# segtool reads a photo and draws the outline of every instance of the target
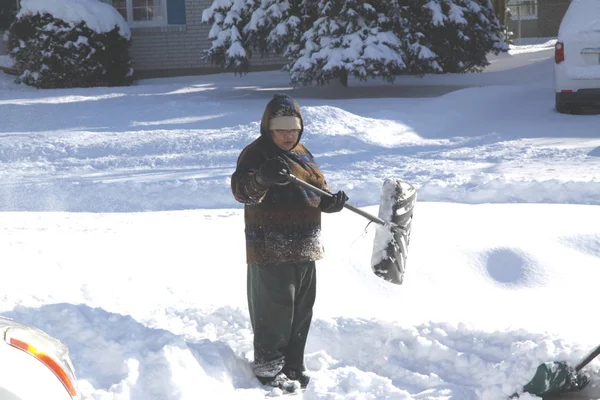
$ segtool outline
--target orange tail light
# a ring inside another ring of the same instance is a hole
[[[36,358],[49,368],[54,373],[64,386],[72,397],[77,397],[77,392],[73,383],[67,374],[59,364],[52,358],[43,352],[23,341],[14,338],[10,338],[10,343],[11,345],[24,351]]]

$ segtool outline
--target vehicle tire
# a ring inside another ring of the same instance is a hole
[[[555,107],[557,112],[564,114],[571,114],[572,112],[572,108],[570,104],[565,101],[562,97],[560,93],[556,93],[555,102]]]
[[[562,103],[561,104],[557,104],[556,107],[557,112],[561,113],[562,114],[571,114],[572,112],[572,111],[569,105]]]
[[[573,104],[569,106],[570,110],[570,113],[573,114],[578,115],[583,113],[584,109],[583,105],[577,104]]]

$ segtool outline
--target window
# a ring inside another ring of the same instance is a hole
[[[166,0],[103,0],[105,3],[112,4],[130,25],[147,24],[167,24],[166,11]]]

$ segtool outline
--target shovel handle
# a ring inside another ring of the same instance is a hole
[[[331,193],[325,191],[299,179],[291,173],[290,176],[290,181],[296,184],[312,191],[322,196],[333,197]],[[384,226],[387,225],[385,221],[375,216],[353,206],[345,202],[344,207],[370,220],[371,221]]]
[[[600,355],[600,346],[598,346],[581,361],[575,368],[577,372],[579,371],[588,364],[599,355]]]

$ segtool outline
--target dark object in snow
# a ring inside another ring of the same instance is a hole
[[[522,390],[510,396],[509,399],[516,399],[523,393],[529,393],[547,399],[553,398],[553,394],[576,392],[585,388],[589,382],[589,374],[580,371],[595,358],[600,354],[600,346],[598,346],[583,359],[577,366],[573,367],[564,362],[557,361],[544,363],[539,365],[533,378],[524,386]]]
[[[382,203],[380,207],[379,217],[374,216],[345,202],[344,207],[380,225],[376,235],[372,263],[372,269],[376,275],[394,284],[401,284],[403,280],[411,229],[413,211],[417,196],[416,189],[410,183],[397,179],[387,179],[382,189]],[[290,175],[290,181],[325,197],[332,197],[333,195]]]

